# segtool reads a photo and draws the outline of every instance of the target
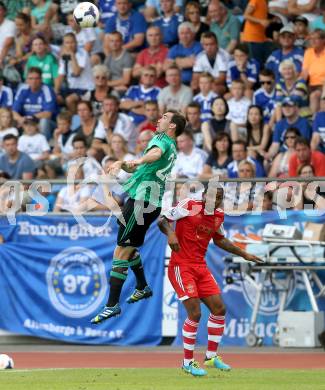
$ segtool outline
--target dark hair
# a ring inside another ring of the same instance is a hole
[[[176,125],[175,136],[176,137],[180,135],[184,130],[186,125],[186,120],[184,116],[182,114],[175,110],[170,109],[170,110],[166,111],[173,114],[173,115],[170,122],[175,124]]]
[[[178,136],[183,135],[184,135],[191,139],[193,142],[194,140],[193,132],[189,130],[186,129]]]
[[[83,142],[84,146],[87,147],[87,142],[86,138],[82,135],[78,135],[78,133],[73,139],[72,143],[73,145],[77,142]]]
[[[40,68],[36,67],[32,67],[28,69],[27,73],[28,75],[32,73],[36,73],[39,74],[40,77],[42,77],[42,70]]]
[[[144,106],[150,105],[154,105],[154,106],[158,107],[158,102],[153,100],[148,100],[144,102]]]
[[[110,35],[118,35],[120,38],[122,42],[123,40],[123,35],[118,31],[116,30],[112,32],[111,31]]]
[[[213,39],[217,44],[218,42],[218,40],[216,34],[210,31],[205,31],[207,32],[202,33],[201,38],[201,42],[204,39]]]
[[[120,100],[114,95],[109,94],[109,95],[106,96],[104,100],[111,100],[115,102],[117,106],[120,104]]]
[[[300,176],[303,169],[303,168],[307,167],[311,167],[312,169],[313,175],[315,175],[315,169],[312,164],[308,163],[304,163],[306,164],[302,164],[298,167],[297,172],[298,176]]]
[[[0,7],[2,7],[6,13],[7,9],[7,8],[3,1],[0,1]]]
[[[199,110],[200,111],[201,111],[201,107],[199,103],[192,101],[192,102],[188,104],[186,108],[195,108]]]
[[[325,31],[319,28],[315,29],[312,33],[313,34],[317,33],[320,39],[324,40],[325,38]]]
[[[247,133],[247,144],[250,145],[251,141],[254,145],[254,140],[252,135],[252,131],[253,129],[251,124],[248,119],[248,114],[251,109],[256,108],[259,112],[260,116],[259,133],[260,140],[262,140],[263,134],[263,128],[264,124],[263,117],[263,112],[261,107],[257,105],[252,105],[248,108],[246,125]]]
[[[212,108],[216,100],[222,100],[225,106],[226,110],[224,116],[225,114],[225,118],[229,112],[229,106],[227,101],[221,96],[218,96],[212,101],[211,106],[211,111],[212,109]]]
[[[216,147],[216,142],[217,142],[225,138],[227,138],[229,146],[228,144],[227,156],[231,156],[232,141],[228,133],[224,132],[218,132],[213,140],[212,145],[212,153],[216,161],[218,159],[219,155],[218,151]]]
[[[38,35],[34,37],[31,42],[33,43],[35,40],[39,39],[46,45],[48,43],[45,37],[41,35]]]
[[[89,101],[82,100],[78,102],[77,107],[82,104],[85,104],[88,108],[91,113],[93,113],[93,107],[91,102]]]
[[[245,43],[241,43],[237,44],[234,50],[238,50],[244,53],[248,56],[249,56],[249,48],[247,44]]]
[[[271,77],[274,79],[275,79],[275,75],[273,71],[269,69],[265,68],[263,69],[259,72],[259,74],[260,76]]]
[[[76,43],[77,41],[76,35],[72,32],[67,32],[69,33],[64,34],[63,39],[67,37],[72,37],[75,41]]]
[[[294,133],[297,137],[301,137],[301,134],[299,130],[295,127],[288,127],[286,131],[285,132],[285,136],[289,133]]]
[[[11,179],[11,177],[8,173],[4,171],[0,171],[0,178],[7,179]]]
[[[308,146],[306,147],[310,148],[310,144],[308,140],[301,136],[297,137],[297,138],[295,142],[295,148],[298,144]]]
[[[19,12],[18,14],[17,12],[16,19],[21,19],[25,24],[30,25],[31,25],[31,16],[23,12]]]
[[[244,146],[245,151],[247,146],[247,145],[245,141],[241,140],[236,140],[238,141],[234,141],[232,144],[232,146],[236,145],[240,145]]]
[[[8,134],[3,137],[3,142],[7,142],[6,141],[14,139],[17,143],[18,141],[18,137],[12,134]]]

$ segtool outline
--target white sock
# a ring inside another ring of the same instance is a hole
[[[216,357],[216,353],[214,352],[206,351],[206,357],[207,359],[211,359],[215,357]]]
[[[189,366],[192,361],[194,360],[192,359],[183,359],[183,365],[185,366]]]

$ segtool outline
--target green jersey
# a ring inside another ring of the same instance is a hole
[[[25,78],[27,77],[27,73],[29,68],[34,67],[39,67],[42,71],[42,80],[44,84],[52,86],[54,85],[54,81],[58,76],[58,63],[56,59],[53,54],[49,53],[41,58],[34,54],[29,57],[26,64],[25,69]]]
[[[160,159],[152,163],[147,163],[140,165],[129,179],[124,183],[123,187],[132,199],[146,201],[155,206],[161,207],[162,199],[165,189],[166,179],[171,171],[177,156],[176,145],[176,141],[164,133],[157,133],[148,144],[148,146],[144,152],[144,154],[155,146],[162,150],[162,155]]]

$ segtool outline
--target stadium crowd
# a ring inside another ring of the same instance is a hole
[[[97,0],[101,18],[97,28],[80,29],[72,15],[78,0],[1,0],[0,8],[0,176],[5,179],[47,179],[64,178],[76,159],[87,156],[93,158],[74,173],[80,179],[98,175],[99,165],[106,169],[116,160],[129,160],[142,153],[153,136],[160,113],[172,108],[183,112],[188,122],[186,130],[177,140],[178,156],[173,172],[175,178],[208,180],[216,176],[223,178],[288,177],[325,176],[325,0],[213,0],[209,1],[163,0]],[[312,188],[304,182],[290,192],[286,183],[264,185],[227,183],[226,199],[238,209],[243,205],[250,210],[260,207],[264,210],[273,209],[275,196],[285,189],[284,204],[290,196],[298,197],[295,207],[301,208],[306,203],[324,208],[322,196],[321,188]],[[72,197],[66,187],[55,185],[50,192],[43,191],[50,204],[50,210],[65,211],[73,204],[86,202],[91,196],[92,188],[77,185]],[[8,199],[8,188],[0,188],[0,205],[3,212],[3,199]],[[116,187],[116,199],[121,203],[124,199],[123,191]],[[117,178],[122,181],[129,176],[124,172]],[[100,201],[94,207],[101,210]],[[254,202],[260,196],[261,202]]]

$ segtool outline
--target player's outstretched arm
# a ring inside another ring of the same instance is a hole
[[[149,150],[146,154],[139,158],[135,160],[132,160],[123,162],[122,169],[125,170],[125,168],[130,169],[136,169],[139,165],[147,163],[149,164],[154,162],[160,159],[163,153],[161,149],[157,147],[153,147],[153,148]]]
[[[228,252],[239,256],[244,258],[245,260],[250,261],[257,263],[263,263],[262,259],[254,255],[250,254],[249,253],[234,245],[231,241],[224,237],[225,238],[223,238],[219,240],[214,239],[214,241],[215,245]]]
[[[175,231],[172,229],[170,224],[168,220],[163,216],[161,216],[158,221],[158,226],[161,232],[167,236],[168,238],[168,243],[172,251],[178,252],[180,248],[180,247]]]

